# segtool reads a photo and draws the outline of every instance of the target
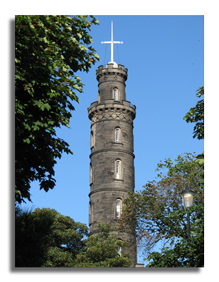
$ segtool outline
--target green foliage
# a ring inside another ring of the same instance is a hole
[[[61,215],[57,211],[43,208],[44,209],[36,209],[32,212],[19,212],[15,219],[15,267],[64,267],[71,266],[76,256],[85,246],[85,238],[88,234],[88,229],[86,225],[76,222],[69,217]]]
[[[163,248],[162,253],[152,252],[147,258],[148,263],[149,261],[148,267],[204,267],[204,204],[200,204],[191,207],[185,212],[189,212],[193,214],[192,222],[192,226],[190,240],[184,237],[179,238],[173,248]],[[170,216],[176,218],[177,216],[176,211],[175,214]]]
[[[99,233],[95,235],[90,236],[87,241],[87,247],[81,252],[77,256],[75,263],[75,267],[129,267],[131,264],[131,260],[128,254],[122,252],[121,257],[118,253],[119,248],[123,248],[127,246],[127,243],[122,241],[118,239],[116,235],[111,234],[112,231],[115,231],[109,224],[105,225],[99,222],[97,226],[98,227]]]
[[[187,123],[196,123],[194,129],[193,134],[193,138],[204,139],[204,99],[201,99],[201,100],[197,102],[196,106],[191,108],[189,112],[187,113],[183,119],[186,120]],[[197,92],[196,96],[200,98],[203,94],[204,96],[204,87],[200,87],[197,91]]]
[[[149,181],[141,192],[130,193],[129,198],[125,200],[125,207],[122,214],[120,222],[120,227],[123,231],[124,226],[133,222],[136,229],[138,246],[143,248],[145,254],[150,262],[148,267],[182,267],[203,266],[204,254],[204,159],[197,159],[195,155],[187,154],[178,156],[174,163],[169,159],[159,163],[157,168],[158,174],[156,181]],[[187,185],[194,193],[193,205],[190,209],[191,233],[191,242],[187,244],[187,211],[184,210],[182,202],[181,193]],[[161,253],[152,252],[157,243],[162,244],[162,248]]]
[[[55,186],[54,169],[56,158],[60,158],[63,152],[72,154],[68,143],[56,135],[56,127],[69,126],[71,115],[71,111],[74,110],[73,101],[79,102],[77,92],[82,92],[83,85],[80,79],[76,74],[77,71],[84,71],[88,72],[91,67],[99,58],[95,50],[91,47],[92,39],[88,33],[92,24],[98,24],[98,22],[94,17],[90,17],[90,21],[84,16],[76,16],[72,17],[62,16],[15,16],[15,23],[15,129],[16,136],[15,144],[16,148],[15,155],[15,168],[16,172],[15,187],[16,191],[15,195],[16,201],[20,203],[26,199],[30,200],[30,182],[34,180],[39,180],[40,184],[40,189],[47,191]]]
[[[125,247],[126,243],[119,240],[116,236],[109,233],[115,230],[108,225],[98,224],[99,234],[89,236],[87,226],[76,222],[68,216],[63,216],[54,210],[48,209],[36,209],[32,212],[23,212],[18,209],[16,210],[15,225],[15,266],[18,267],[126,267],[131,265],[131,261],[128,254],[122,253],[122,257],[118,255],[118,247]]]

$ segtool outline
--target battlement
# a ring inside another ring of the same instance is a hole
[[[125,82],[127,79],[127,77],[128,69],[126,68],[122,65],[118,65],[115,63],[108,63],[105,69],[103,65],[102,65],[98,67],[98,69],[96,71],[96,77],[99,82],[99,80],[100,78],[107,75],[118,75],[123,77]]]

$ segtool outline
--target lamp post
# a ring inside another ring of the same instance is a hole
[[[185,209],[190,207],[191,205],[192,207],[193,201],[193,192],[187,188],[186,189],[182,191],[181,195],[182,195],[183,204]],[[190,214],[188,211],[187,215],[188,227],[188,241],[189,243],[190,235]]]

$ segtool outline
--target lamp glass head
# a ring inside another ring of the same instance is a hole
[[[182,194],[182,196],[184,208],[188,208],[188,207],[192,206],[193,202],[193,193],[190,191],[183,191]]]

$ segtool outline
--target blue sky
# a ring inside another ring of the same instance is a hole
[[[204,16],[96,16],[100,24],[93,27],[90,33],[93,39],[93,46],[102,60],[93,66],[89,73],[77,73],[84,85],[83,94],[78,93],[80,104],[75,103],[75,110],[72,114],[70,125],[71,129],[63,128],[57,130],[57,135],[69,143],[74,155],[63,155],[62,159],[57,161],[55,168],[56,187],[48,192],[40,191],[37,181],[32,183],[31,194],[32,202],[21,206],[27,208],[52,208],[63,214],[88,225],[89,181],[90,127],[87,110],[91,103],[97,100],[98,84],[95,73],[99,65],[106,65],[110,60],[110,45],[101,44],[101,41],[109,41],[111,37],[111,21],[113,21],[114,29],[114,39],[124,43],[114,47],[114,61],[128,68],[128,78],[126,82],[126,99],[136,106],[136,118],[134,122],[135,189],[139,191],[146,182],[155,178],[156,174],[155,170],[158,162],[167,158],[175,159],[180,153],[191,152],[201,153],[204,149],[203,141],[192,139],[194,124],[187,124],[183,119],[184,115],[197,103],[196,90],[204,84]]]

